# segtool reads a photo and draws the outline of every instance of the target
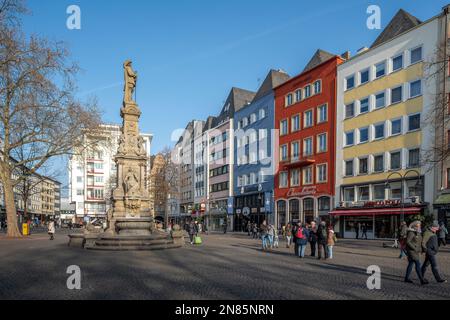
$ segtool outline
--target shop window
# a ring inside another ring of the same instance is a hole
[[[290,220],[292,221],[296,221],[300,220],[300,204],[299,200],[295,199],[289,201]]]
[[[330,203],[331,202],[329,197],[322,197],[318,199],[318,210],[319,212],[330,211],[331,208]]]
[[[279,221],[279,225],[281,225],[281,226],[286,224],[286,201],[282,200],[277,202],[277,210]]]
[[[307,198],[303,200],[303,205],[304,219],[306,223],[310,223],[314,218],[314,199],[310,198]]]

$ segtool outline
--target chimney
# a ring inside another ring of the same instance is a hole
[[[344,52],[346,53],[341,54],[342,59],[347,60],[349,60],[351,56],[351,52],[349,51]]]

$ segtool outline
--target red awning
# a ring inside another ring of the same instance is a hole
[[[337,210],[330,212],[330,216],[357,216],[378,215],[398,215],[403,214],[407,215],[420,214],[422,207],[410,207],[408,208],[388,208],[366,209],[349,209]]]

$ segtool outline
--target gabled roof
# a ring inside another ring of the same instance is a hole
[[[257,92],[253,100],[254,101],[255,101],[263,97],[273,90],[276,87],[280,85],[286,81],[289,80],[290,77],[285,71],[281,70],[273,70],[272,68],[268,74],[260,87]]]
[[[318,49],[315,53],[302,72],[303,73],[304,73],[312,69],[330,59],[334,57],[335,57],[335,55],[325,51],[321,49]]]
[[[213,126],[215,127],[233,117],[235,112],[239,110],[246,105],[252,102],[252,101],[256,93],[243,89],[233,87],[230,92],[223,107],[221,112],[214,122]]]
[[[400,9],[392,19],[387,26],[382,32],[371,46],[372,48],[386,42],[403,33],[421,24],[423,22],[402,9]]]
[[[209,116],[207,119],[203,128],[203,132],[207,131],[208,130],[213,128],[213,125],[216,118],[212,116]]]

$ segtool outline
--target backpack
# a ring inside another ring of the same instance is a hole
[[[303,228],[298,228],[296,234],[296,238],[301,239],[305,238],[304,237],[303,232]]]

